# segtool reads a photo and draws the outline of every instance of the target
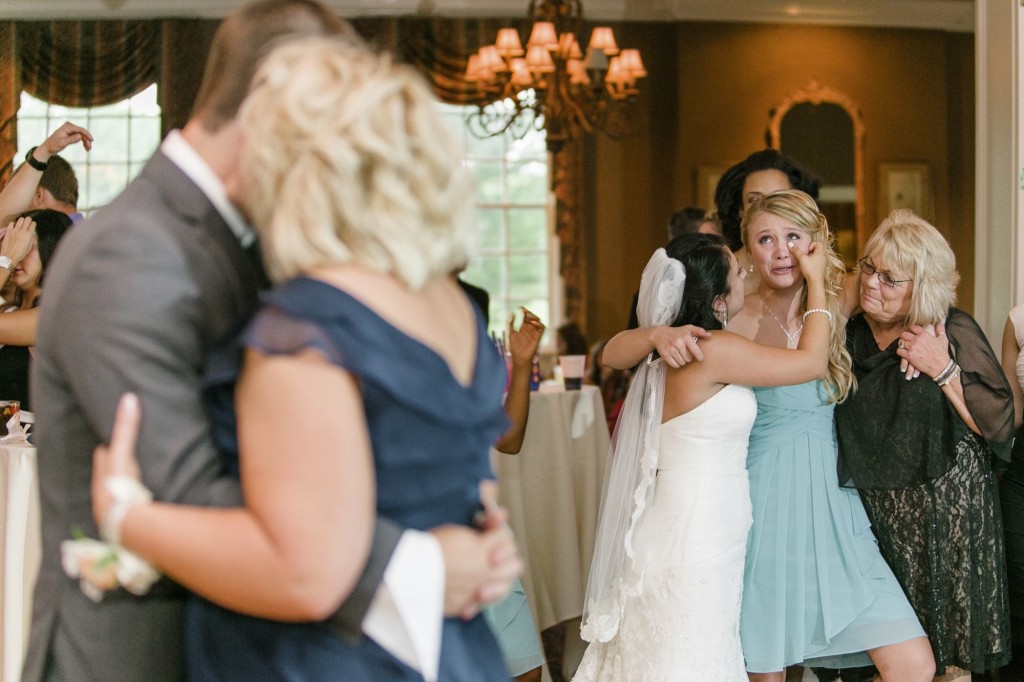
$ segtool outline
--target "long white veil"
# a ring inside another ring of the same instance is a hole
[[[637,594],[642,583],[644,567],[638,564],[633,545],[633,534],[644,516],[652,496],[658,461],[665,372],[662,361],[651,354],[640,366],[633,378],[613,438],[607,470],[596,540],[584,605],[581,633],[584,640],[607,642],[616,634],[626,598]],[[657,249],[643,271],[637,309],[639,323],[642,328],[672,323],[678,313],[685,281],[685,271],[679,260],[667,256],[665,249]]]

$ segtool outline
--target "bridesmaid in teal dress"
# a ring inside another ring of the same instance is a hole
[[[844,346],[843,306],[839,296],[846,270],[840,257],[830,249],[829,306],[834,321],[829,366],[825,380],[789,387],[755,389],[759,410],[749,439],[748,462],[754,521],[748,542],[740,632],[748,671],[752,680],[781,680],[786,666],[800,663],[839,668],[861,666],[874,662],[884,680],[931,680],[935,668],[927,638],[896,578],[881,557],[858,493],[839,487],[833,410],[854,387],[850,356]],[[788,243],[833,242],[825,219],[809,196],[790,189],[756,199],[746,211],[742,222],[744,246],[761,281],[729,329],[768,346],[795,348],[803,327],[806,299],[803,277],[789,253]],[[786,198],[803,197],[800,210],[793,210]]]

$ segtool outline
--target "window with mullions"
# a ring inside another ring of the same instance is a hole
[[[487,290],[490,295],[490,329],[499,333],[505,329],[511,316],[522,306],[537,314],[549,328],[553,328],[552,311],[557,310],[552,301],[554,276],[550,258],[552,237],[548,157],[544,130],[532,130],[521,139],[515,139],[509,134],[480,139],[470,133],[466,123],[467,116],[475,107],[440,104],[441,110],[451,130],[462,142],[466,154],[465,161],[475,177],[477,195],[476,199],[479,231],[477,254],[461,278]]]
[[[123,190],[160,143],[161,110],[157,102],[157,88],[155,84],[132,97],[112,104],[88,108],[70,107],[49,103],[22,92],[17,126],[18,136],[15,161],[23,159],[28,149],[43,142],[51,132],[67,121],[86,128],[94,137],[93,149],[87,153],[80,143],[71,145],[59,154],[73,166],[79,183],[79,210],[86,215],[107,203]]]

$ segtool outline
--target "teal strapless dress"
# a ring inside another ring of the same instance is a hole
[[[774,672],[798,663],[837,668],[870,665],[866,650],[924,635],[923,630],[900,585],[881,556],[857,490],[838,486],[837,447],[831,405],[820,380],[799,385],[773,388],[755,388],[758,413],[751,432],[747,460],[754,519],[747,545],[740,630],[747,671]]]

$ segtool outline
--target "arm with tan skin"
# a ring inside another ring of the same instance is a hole
[[[39,316],[39,310],[37,307],[23,310],[16,310],[9,313],[0,315],[0,344],[15,346],[34,346],[36,342]]]
[[[659,355],[669,367],[678,368],[690,362],[703,360],[703,356],[697,340],[708,337],[710,333],[703,329],[692,325],[683,325],[677,328],[665,325],[622,331],[610,339],[604,347],[600,361],[604,364],[615,369],[631,369],[648,356],[652,351],[657,351]]]
[[[353,377],[310,351],[293,356],[267,356],[249,350],[237,392],[241,476],[246,507],[228,510],[153,503],[138,505],[127,513],[121,529],[121,543],[185,586],[229,609],[278,620],[319,620],[332,614],[354,586],[369,553],[375,509],[372,458],[359,387]],[[110,448],[97,448],[93,483],[94,516],[101,524],[112,501],[104,483],[107,477],[128,468],[138,416],[137,402],[128,424],[116,423]],[[302,422],[304,429],[281,430],[274,424]],[[303,452],[301,466],[292,458],[279,456],[283,452]],[[266,420],[266,414],[274,414],[280,419]]]
[[[935,327],[935,334],[922,325],[912,325],[901,334],[900,339],[908,345],[904,348],[897,348],[897,354],[934,380],[945,369],[950,361],[949,344],[943,323],[937,323]],[[960,376],[958,376],[941,387],[941,391],[970,430],[979,435],[983,435],[976,423],[966,402]]]
[[[1001,345],[1001,366],[1012,390],[1014,403],[1015,428],[1019,428],[1022,424],[1022,413],[1024,413],[1024,396],[1017,375],[1016,364],[1020,349],[1017,343],[1015,329],[1011,320],[1007,319],[1004,328]]]
[[[34,168],[27,163],[23,163],[0,192],[0,218],[23,212],[30,209],[43,172]],[[33,151],[33,158],[42,163],[46,163],[52,155],[58,154],[71,144],[81,142],[87,152],[91,149],[93,137],[87,130],[66,121]]]
[[[512,367],[509,388],[505,402],[505,412],[511,422],[511,427],[494,446],[498,451],[508,454],[517,454],[522,447],[529,415],[530,389],[530,377],[532,369],[532,361],[538,350],[545,326],[535,314],[523,308],[524,317],[519,330],[515,330],[510,320],[508,332],[509,350],[512,357]]]

